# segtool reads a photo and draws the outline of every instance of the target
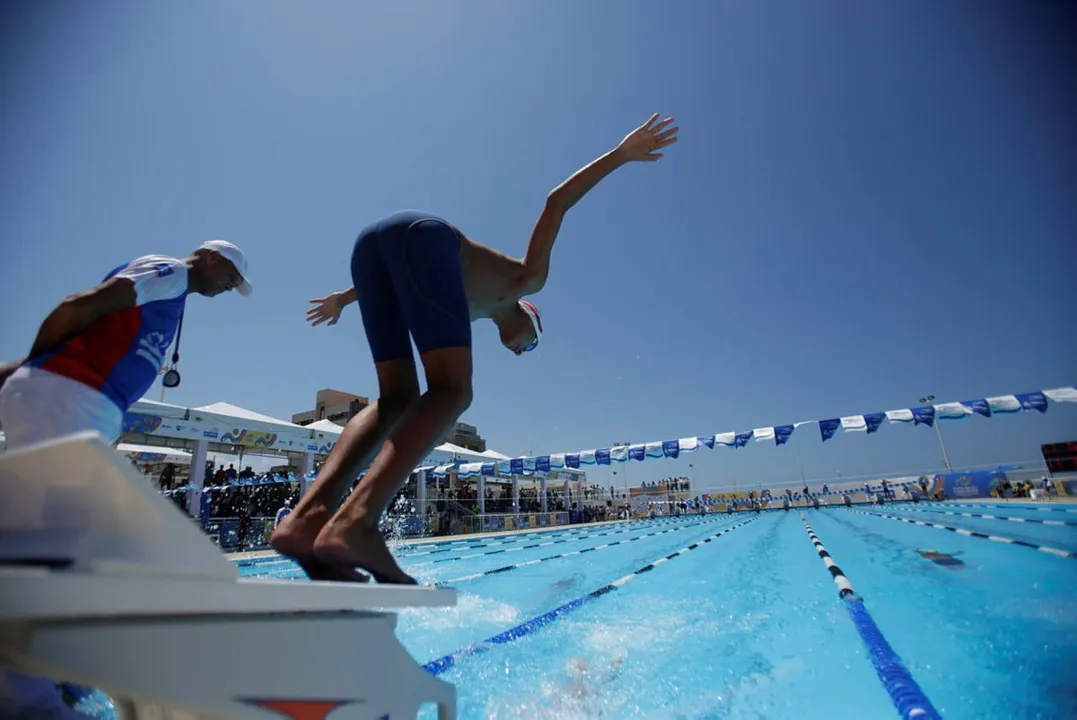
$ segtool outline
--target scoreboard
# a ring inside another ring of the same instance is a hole
[[[1045,444],[1040,447],[1048,469],[1051,474],[1077,472],[1077,442]]]

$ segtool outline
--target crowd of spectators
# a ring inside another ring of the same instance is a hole
[[[691,487],[689,478],[683,476],[668,478],[653,482],[645,482],[641,483],[641,488],[645,491],[655,492],[654,491],[671,493],[689,491]]]

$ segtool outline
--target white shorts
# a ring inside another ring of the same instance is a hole
[[[6,450],[12,450],[82,431],[93,430],[102,434],[112,444],[121,436],[123,412],[103,394],[81,383],[42,369],[24,366],[18,369],[0,389],[0,424],[6,437]],[[61,718],[87,718],[66,706],[54,680],[5,670],[0,672],[0,717],[14,716]]]
[[[109,443],[115,443],[120,437],[122,430],[123,412],[105,395],[75,380],[38,368],[24,366],[18,369],[0,389],[0,423],[6,436],[7,451],[83,431],[92,430],[101,433]]]

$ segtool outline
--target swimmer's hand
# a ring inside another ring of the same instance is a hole
[[[625,137],[618,146],[617,152],[625,161],[656,161],[664,156],[662,152],[656,152],[677,142],[678,127],[668,127],[675,119],[671,117],[654,124],[660,116],[657,112],[648,121]]]
[[[333,293],[323,298],[308,300],[316,305],[307,310],[307,320],[314,327],[326,322],[330,326],[335,325],[338,321],[344,307],[355,300],[355,293],[354,288],[347,291],[341,291]]]

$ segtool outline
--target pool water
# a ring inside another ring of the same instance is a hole
[[[395,547],[401,566],[425,584],[451,584],[459,590],[457,607],[401,612],[398,636],[420,664],[452,656],[441,677],[457,685],[460,718],[767,718],[900,717],[801,518],[805,517],[929,702],[944,718],[1077,718],[1077,616],[1073,605],[1077,584],[1077,536],[1077,506],[922,503],[685,517],[585,526],[514,535],[425,542]],[[297,567],[275,556],[238,562],[244,576],[301,577]],[[892,519],[898,517],[1053,548],[1062,554]],[[523,624],[522,637],[487,645],[477,654],[456,653]],[[630,580],[594,598],[588,594],[627,576]],[[931,560],[947,555],[962,561],[948,566]],[[970,517],[946,512],[993,515],[997,518]],[[631,574],[668,555],[646,572]],[[567,604],[554,618],[546,614]]]

